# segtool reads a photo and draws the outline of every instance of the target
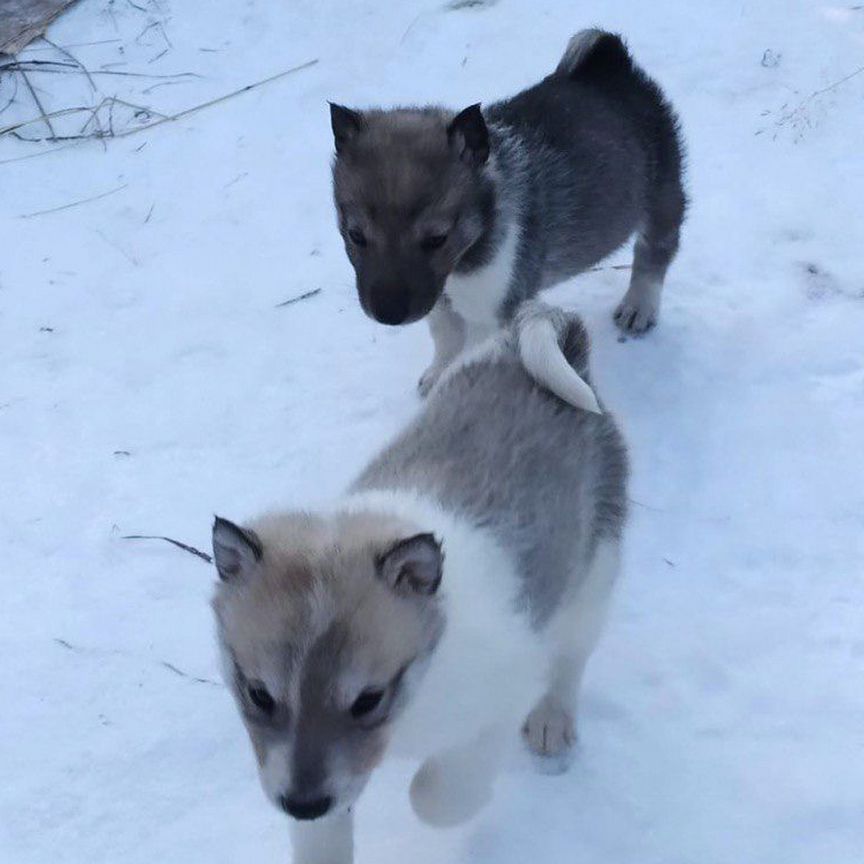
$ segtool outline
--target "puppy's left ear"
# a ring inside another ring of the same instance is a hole
[[[221,581],[229,582],[242,578],[250,573],[261,559],[263,554],[263,547],[257,534],[250,529],[243,528],[227,520],[217,516],[214,522],[212,533],[213,559]]]
[[[365,127],[366,123],[362,114],[341,105],[330,102],[331,126],[334,138],[335,147],[337,154],[342,154],[346,146],[350,144],[362,131]]]
[[[479,167],[487,162],[489,154],[489,137],[486,123],[478,103],[463,110],[449,124],[447,131],[450,144],[462,161],[474,167]]]
[[[380,576],[390,587],[397,591],[430,596],[437,592],[442,578],[443,554],[440,544],[432,533],[422,533],[399,541],[377,558],[377,565]]]

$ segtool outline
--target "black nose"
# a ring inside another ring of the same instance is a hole
[[[374,319],[381,323],[394,326],[405,323],[409,316],[410,308],[409,298],[405,290],[379,290],[372,289],[369,302],[370,310]]]
[[[312,800],[303,800],[283,795],[280,799],[280,804],[283,810],[295,819],[302,820],[313,820],[319,818],[327,813],[331,809],[333,802],[332,797],[328,796]]]

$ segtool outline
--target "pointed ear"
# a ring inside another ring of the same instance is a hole
[[[365,127],[365,120],[361,113],[331,102],[330,107],[331,125],[337,154],[341,154],[346,146],[352,142]]]
[[[436,594],[442,578],[443,554],[440,544],[432,533],[422,533],[399,541],[377,559],[379,574],[390,587],[400,592],[420,594],[430,596]]]
[[[452,120],[447,130],[450,144],[461,160],[474,167],[479,167],[486,163],[489,155],[489,137],[486,123],[478,103],[463,110]]]
[[[249,529],[245,529],[229,521],[216,516],[212,531],[213,557],[221,581],[229,582],[247,575],[262,558],[263,550],[261,542],[256,533]]]

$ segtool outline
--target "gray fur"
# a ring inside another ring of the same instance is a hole
[[[350,834],[345,818],[405,720],[409,727],[416,702],[429,725],[413,731],[425,737],[447,731],[440,744],[433,744],[410,786],[412,806],[430,824],[453,824],[477,811],[489,797],[497,761],[499,722],[518,723],[546,675],[546,691],[526,716],[522,734],[534,753],[556,759],[565,755],[574,739],[573,707],[583,669],[602,626],[603,612],[617,573],[618,542],[625,517],[626,449],[610,415],[577,410],[542,386],[542,363],[531,378],[519,357],[526,330],[542,331],[550,352],[559,349],[577,375],[588,379],[589,344],[580,319],[534,302],[520,309],[511,326],[446,371],[415,420],[365,468],[343,503],[332,511],[273,513],[242,527],[218,518],[213,530],[214,558],[221,576],[213,602],[226,676],[255,750],[263,786],[272,802],[299,821],[339,825],[339,857],[332,855],[330,830],[295,829],[295,860],[304,864],[350,861]],[[489,672],[503,657],[517,682],[512,699]],[[482,624],[485,608],[457,603],[455,598],[488,605],[490,619]],[[542,641],[532,639],[525,622],[544,632]],[[508,641],[503,645],[486,638],[487,632]],[[472,593],[475,575],[483,593]],[[451,591],[438,592],[442,577]]]
[[[570,581],[585,570],[600,539],[619,537],[625,517],[627,465],[625,445],[611,417],[573,409],[540,387],[527,375],[518,357],[516,331],[520,317],[502,341],[500,348],[452,370],[433,391],[421,413],[401,435],[374,459],[352,486],[354,490],[407,489],[435,496],[444,507],[493,532],[518,563],[523,583],[523,598],[537,627],[550,618]],[[545,315],[551,318],[567,361],[588,381],[588,336],[579,318],[535,304],[524,315]]]
[[[465,136],[458,134],[466,116],[439,107],[351,112],[334,105],[334,131],[339,149],[332,173],[339,223],[355,273],[361,302],[366,313],[385,324],[407,323],[426,315],[446,290],[447,278],[481,272],[496,256],[511,225],[518,230],[518,247],[505,290],[495,312],[499,323],[508,321],[520,303],[546,288],[590,268],[638,232],[630,289],[615,316],[623,330],[642,331],[656,323],[661,282],[676,251],[686,204],[682,183],[682,148],[675,115],[658,86],[633,63],[619,36],[590,29],[574,36],[556,71],[536,85],[483,111],[489,142],[477,128],[475,114]],[[424,248],[425,239],[446,234],[446,242],[433,249]]]

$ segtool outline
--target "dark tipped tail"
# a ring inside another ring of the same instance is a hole
[[[573,36],[570,40],[563,56],[556,69],[556,74],[574,80],[604,79],[623,73],[630,73],[633,68],[631,57],[622,39],[618,35],[598,29],[585,29]]]

